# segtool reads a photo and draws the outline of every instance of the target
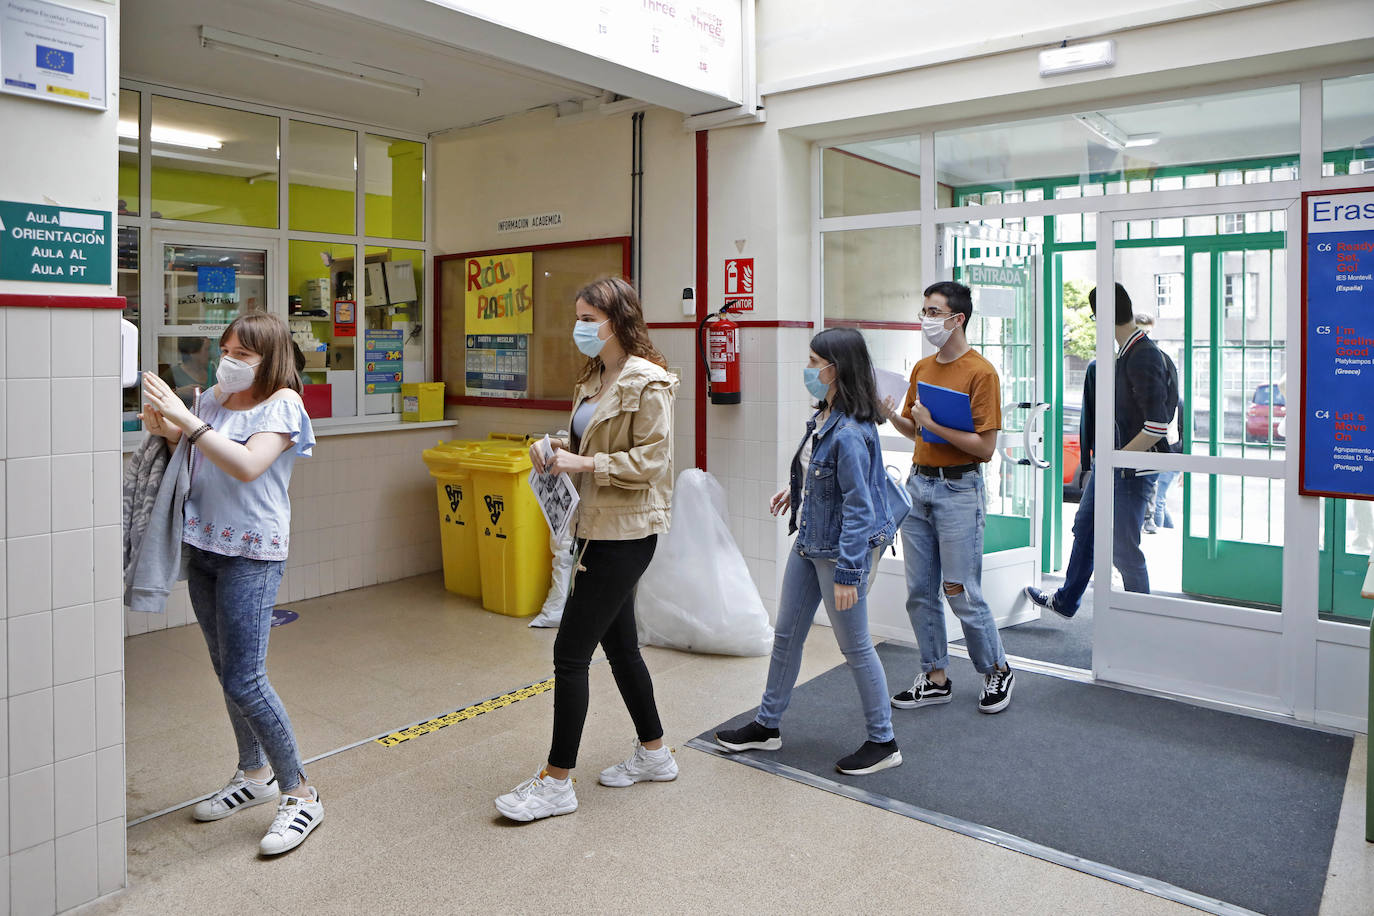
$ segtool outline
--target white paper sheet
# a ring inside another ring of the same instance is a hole
[[[547,522],[555,539],[560,540],[566,536],[580,499],[578,492],[567,473],[556,474],[542,473],[532,468],[529,477],[529,482]],[[539,444],[546,462],[552,458],[554,452],[550,438],[546,435]]]
[[[901,410],[910,386],[908,378],[890,370],[875,369],[875,380],[878,391],[878,397],[880,404],[889,397],[893,399],[897,410]]]

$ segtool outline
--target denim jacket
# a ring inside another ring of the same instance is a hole
[[[793,461],[790,479],[791,516],[788,533],[798,532],[794,548],[802,557],[836,559],[835,584],[856,585],[867,579],[873,549],[893,542],[896,527],[886,494],[887,479],[875,424],[862,423],[835,411],[819,432],[815,432],[819,412],[807,423],[806,436],[815,436],[805,482],[801,481],[800,447]],[[800,527],[797,523],[797,505],[804,486]]]

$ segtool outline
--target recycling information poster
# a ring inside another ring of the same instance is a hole
[[[1304,195],[1303,389],[1300,493],[1374,500],[1374,370],[1374,190],[1351,193],[1309,193]]]

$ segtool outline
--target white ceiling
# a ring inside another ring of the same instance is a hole
[[[601,89],[477,55],[296,0],[129,0],[121,6],[121,77],[277,106],[422,135],[556,103],[598,98]],[[422,79],[426,86],[419,97],[199,46],[199,26],[207,25]]]

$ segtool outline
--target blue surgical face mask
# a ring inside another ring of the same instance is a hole
[[[831,364],[819,368],[807,367],[803,368],[803,377],[805,386],[810,394],[818,401],[825,401],[828,395],[830,386],[819,378],[820,372]]]
[[[574,326],[573,339],[578,349],[589,358],[594,358],[599,355],[607,340],[599,339],[599,331],[604,324],[608,323],[609,319],[598,324],[580,321],[576,322]]]

